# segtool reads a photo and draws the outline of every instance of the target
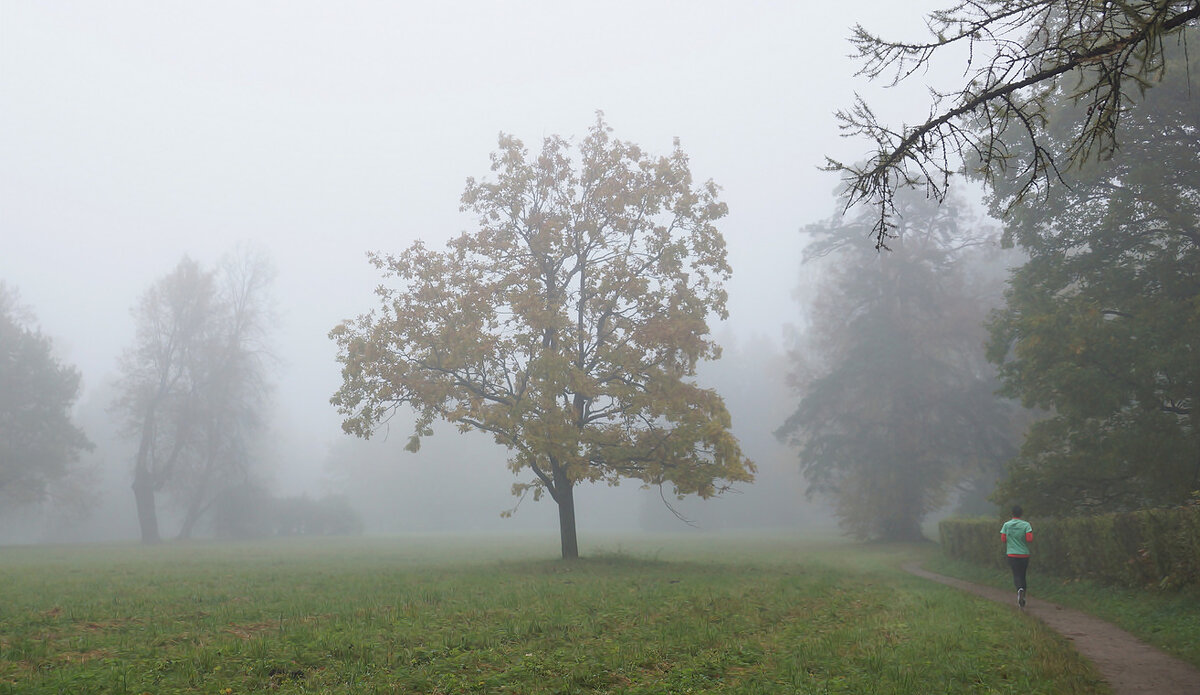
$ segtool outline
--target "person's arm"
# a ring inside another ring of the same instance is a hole
[[[1007,543],[1007,534],[1002,531],[1000,535],[1001,535],[1001,539],[1002,543]]]

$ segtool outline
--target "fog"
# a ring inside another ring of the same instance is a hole
[[[77,419],[97,446],[65,496],[98,498],[85,524],[42,509],[5,522],[2,541],[135,539],[137,528],[129,485],[131,445],[117,438],[106,410],[121,351],[133,341],[132,305],[153,281],[170,271],[185,253],[206,264],[241,246],[262,250],[275,267],[274,389],[269,441],[258,454],[276,495],[349,495],[370,532],[556,529],[553,502],[526,500],[511,520],[498,515],[514,505],[504,451],[482,435],[461,436],[445,426],[414,455],[402,451],[410,423],[397,416],[388,434],[366,443],[348,438],[328,400],[341,381],[328,331],[340,321],[372,309],[378,276],[365,260],[367,250],[397,251],[422,238],[433,248],[472,225],[457,206],[467,176],[484,177],[500,131],[512,133],[534,148],[545,135],[582,136],[602,109],[616,136],[664,154],[678,136],[698,179],[715,179],[731,212],[722,225],[732,267],[728,321],[713,323],[727,359],[701,369],[700,381],[726,396],[745,452],[760,465],[759,481],[721,499],[677,503],[690,526],[674,518],[655,488],[583,486],[578,491],[579,531],[814,527],[827,523],[824,508],[809,504],[791,454],[771,436],[794,402],[784,385],[783,336],[800,312],[793,290],[801,283],[801,227],[834,211],[836,176],[818,170],[826,154],[850,161],[865,154],[866,143],[840,139],[833,114],[859,91],[871,95],[883,118],[923,119],[927,106],[923,84],[887,92],[856,77],[846,38],[855,22],[897,36],[917,35],[926,3],[656,3],[634,2],[283,3],[22,3],[0,0],[0,279],[16,289],[64,360],[84,374]]]

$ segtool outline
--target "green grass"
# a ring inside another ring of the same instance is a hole
[[[1039,598],[1083,611],[1111,622],[1143,640],[1200,668],[1200,592],[1194,589],[1182,591],[1138,590],[1105,586],[1088,581],[1060,579],[1037,574],[1037,557],[1033,557],[1029,573],[1030,596]],[[1011,575],[1005,570],[996,570],[950,559],[942,555],[934,555],[922,565],[928,570],[979,583],[1006,589],[1011,588]]]
[[[554,539],[479,539],[406,538],[215,545],[0,548],[0,693],[789,693],[1104,693],[1093,672],[1061,638],[1015,611],[908,575],[897,569],[901,559],[930,554],[928,549],[725,538],[614,540],[584,548],[589,558],[568,564],[553,558]]]

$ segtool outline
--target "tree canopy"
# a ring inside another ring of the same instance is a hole
[[[89,450],[92,446],[86,436],[72,421],[71,412],[80,390],[80,373],[73,367],[62,363],[54,354],[52,341],[35,327],[25,311],[18,305],[16,293],[0,281],[0,499],[21,503],[42,501],[47,497],[51,484],[66,475],[82,451]]]
[[[634,479],[646,485],[669,485],[676,495],[713,496],[735,481],[750,481],[755,467],[741,453],[722,397],[692,381],[698,361],[718,357],[719,349],[709,336],[709,316],[726,317],[724,282],[730,275],[724,241],[715,223],[727,213],[713,182],[696,185],[679,142],[669,156],[652,157],[635,145],[614,138],[601,116],[578,145],[555,135],[544,140],[540,154],[531,154],[519,139],[502,134],[492,160],[493,180],[468,179],[461,206],[476,216],[478,228],[448,242],[445,251],[430,250],[420,241],[398,255],[371,253],[371,260],[395,285],[379,287],[379,308],[333,329],[344,381],[334,397],[348,432],[365,438],[402,406],[416,411],[410,447],[415,450],[436,419],[487,432],[511,452],[510,470],[530,477],[513,485],[515,496],[550,494],[558,506],[563,557],[577,557],[573,488],[580,483]]]
[[[264,258],[245,253],[228,257],[218,269],[208,269],[185,256],[174,269],[151,285],[134,308],[137,336],[121,360],[120,393],[114,404],[125,419],[125,431],[138,442],[133,484],[143,542],[154,543],[160,539],[155,494],[168,489],[182,504],[184,513],[180,536],[188,537],[198,519],[208,511],[227,486],[246,484],[251,458],[249,449],[264,420],[262,411],[268,392],[265,338],[270,324],[267,293],[272,274]]]
[[[1177,55],[1165,80],[1124,123],[1123,157],[1078,168],[1037,208],[1015,210],[1006,223],[1006,235],[1029,253],[1029,262],[1013,274],[1004,309],[992,318],[989,357],[999,366],[1007,393],[1046,410],[1049,416],[1036,424],[995,498],[1000,502],[1018,498],[1034,513],[1113,511],[1184,502],[1200,485],[1200,434],[1195,420],[1200,391],[1200,247],[1200,112],[1185,76],[1200,69],[1196,61],[1187,71]],[[1060,92],[1051,103],[1045,146],[1054,154],[1070,147],[1078,114],[1069,94]],[[1015,193],[1011,184],[995,186],[993,206],[1005,206]]]
[[[1137,110],[1142,92],[1160,81],[1168,68],[1165,51],[1194,32],[1200,18],[1200,0],[968,0],[931,14],[927,21],[931,37],[924,42],[899,42],[883,38],[858,25],[851,40],[863,65],[859,73],[873,79],[890,76],[893,85],[925,70],[938,56],[956,45],[967,48],[965,83],[957,89],[934,93],[928,119],[918,125],[896,128],[880,122],[864,98],[837,114],[843,133],[873,142],[875,150],[863,164],[847,165],[829,158],[827,168],[846,174],[848,206],[864,201],[877,211],[872,227],[879,249],[893,236],[896,192],[901,188],[921,187],[939,201],[944,197],[952,175],[964,160],[989,180],[1001,175],[1019,180],[1016,199],[1041,188],[1071,166],[1115,154],[1127,115]],[[1069,137],[1051,149],[1046,141],[1046,101],[1058,92],[1082,106],[1074,111]]]
[[[995,379],[984,358],[982,320],[999,295],[999,271],[982,260],[983,234],[971,225],[970,216],[952,200],[941,207],[908,191],[897,201],[904,213],[888,259],[856,243],[871,226],[870,214],[835,218],[806,229],[814,238],[805,262],[831,255],[810,312],[809,342],[795,351],[793,381],[801,401],[776,434],[796,447],[809,492],[831,495],[840,526],[859,538],[911,541],[922,538],[920,522],[929,513],[946,505],[952,493],[980,477],[990,483],[1016,447],[1012,404],[994,396]]]

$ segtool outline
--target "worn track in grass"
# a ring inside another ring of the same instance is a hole
[[[1048,602],[1029,598],[1024,613],[1039,620],[1071,640],[1078,652],[1092,662],[1117,695],[1200,695],[1200,670],[1145,643],[1123,630],[1093,616]],[[977,584],[926,571],[914,563],[903,567],[912,574],[995,601],[1011,603],[1016,611],[1015,593]]]

